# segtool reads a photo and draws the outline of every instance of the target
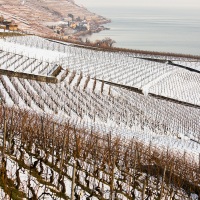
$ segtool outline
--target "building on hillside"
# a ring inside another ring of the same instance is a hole
[[[0,25],[0,29],[3,29],[5,31],[6,30],[6,26],[1,24]]]
[[[2,24],[7,26],[11,24],[13,22],[10,20],[4,19],[2,23]]]
[[[88,22],[86,27],[87,27],[88,32],[90,29],[90,22]]]
[[[77,23],[73,22],[70,24],[70,26],[72,29],[76,29],[77,25]]]
[[[18,29],[18,25],[16,24],[11,24],[8,26],[8,30],[13,31],[17,31]]]
[[[18,25],[12,20],[5,20],[1,23],[6,27],[7,30],[13,31],[17,31],[18,29]]]
[[[53,29],[55,33],[60,34],[62,33],[62,27],[58,26],[55,26],[57,27],[53,27],[55,28]]]
[[[2,24],[4,20],[4,18],[1,14],[0,19],[0,24]]]

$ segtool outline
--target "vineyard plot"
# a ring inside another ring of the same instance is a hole
[[[125,139],[121,137],[108,134],[93,132],[83,129],[76,128],[68,122],[60,124],[54,121],[51,116],[43,116],[17,108],[10,108],[3,106],[0,110],[2,129],[0,136],[1,151],[2,161],[0,183],[2,185],[8,184],[7,188],[1,194],[3,199],[7,195],[12,198],[53,199],[69,199],[71,194],[72,181],[75,180],[74,194],[76,198],[87,199],[127,199],[162,198],[166,196],[178,199],[197,199],[199,194],[199,166],[191,156],[186,153],[183,157],[179,154],[174,154],[173,151],[158,149],[151,144],[147,145],[138,142],[134,139]],[[75,168],[75,175],[73,172]]]
[[[0,194],[6,198],[17,196],[21,198],[44,199],[70,199],[73,191],[76,198],[89,199],[161,199],[165,197],[177,199],[199,199],[199,193],[200,123],[200,100],[199,74],[163,61],[171,59],[175,62],[172,57],[163,58],[158,62],[143,55],[104,51],[84,48],[67,43],[50,40],[34,36],[24,36],[0,39],[0,70],[4,71],[4,75],[0,75],[0,137],[1,167]],[[5,71],[28,74],[33,74],[36,76],[53,77],[57,80],[54,84],[47,81],[38,81],[31,79],[25,79],[19,76],[5,75]],[[71,189],[74,183],[75,189]],[[3,187],[9,184],[8,188]]]
[[[189,90],[186,88],[183,93],[181,84],[179,81],[180,74],[184,74],[188,77],[184,81],[185,85],[192,85],[196,80],[195,76],[199,76],[198,68],[199,60],[197,59],[188,59],[169,56],[165,56],[146,55],[134,53],[130,54],[121,52],[116,52],[102,51],[84,48],[67,43],[50,40],[34,36],[24,36],[22,37],[14,37],[6,38],[6,40],[1,42],[6,47],[3,49],[9,49],[9,51],[13,51],[12,49],[17,47],[22,50],[24,55],[28,55],[29,54],[36,57],[36,58],[49,63],[53,58],[53,62],[59,64],[64,69],[74,70],[78,73],[82,73],[86,75],[90,75],[90,77],[122,85],[133,87],[142,90],[144,94],[148,94],[150,92],[161,95],[184,102],[189,102],[192,104],[199,106],[200,92],[197,88],[190,99],[190,94],[193,91],[194,87]],[[196,69],[197,71],[193,73],[188,69]],[[172,64],[182,64],[182,67],[178,66]],[[178,78],[171,79],[172,76],[176,76]],[[171,83],[169,84],[165,84],[166,80]],[[48,70],[46,70],[44,74],[48,74]],[[150,88],[158,88],[155,91]],[[51,66],[47,69],[53,68]]]

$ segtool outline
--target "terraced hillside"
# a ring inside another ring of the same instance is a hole
[[[68,14],[72,14],[75,18],[79,17],[82,19],[86,19],[89,21],[94,21],[94,23],[101,24],[107,22],[107,19],[90,12],[85,8],[79,6],[74,3],[74,1],[68,0],[58,0],[60,1],[54,0],[25,0],[22,5],[23,0],[18,0],[14,1],[10,0],[0,0],[0,14],[3,15],[6,19],[15,20],[19,24],[19,28],[24,31],[34,34],[39,35],[45,35],[52,36],[56,34],[51,29],[47,28],[46,24],[53,22],[59,22],[64,20],[68,18]]]
[[[173,64],[177,58],[170,57],[166,58],[166,62],[158,57],[139,54],[129,54],[122,52],[110,52],[85,48],[71,44],[54,41],[34,36],[25,36],[23,37],[10,37],[0,41],[0,88],[1,110],[1,156],[7,161],[2,169],[7,170],[6,174],[2,172],[3,177],[2,182],[6,179],[10,182],[13,193],[17,187],[23,193],[17,194],[28,198],[66,199],[71,197],[74,181],[76,198],[89,199],[124,199],[162,199],[167,196],[176,199],[199,199],[199,185],[200,123],[200,106],[199,100],[200,94],[198,85],[199,73]],[[43,81],[33,80],[32,75],[56,79],[55,83],[50,83],[47,78]],[[12,196],[9,189],[4,188],[1,192],[5,196]],[[198,59],[193,59],[190,68],[195,63],[199,63]],[[76,169],[76,178],[74,178],[72,169]],[[26,73],[27,79],[21,77]]]
[[[37,37],[34,36],[24,37],[17,37],[7,38],[6,41],[1,41],[2,46],[12,52],[18,52],[22,51],[27,52],[26,55],[32,50],[32,56],[43,58],[43,60],[50,60],[45,52],[41,53],[36,53],[37,48],[40,49],[48,50],[49,55],[56,51],[54,58],[56,57],[63,69],[67,69],[74,70],[80,73],[81,72],[86,75],[90,75],[90,77],[124,86],[126,86],[139,89],[145,94],[151,93],[164,96],[173,99],[200,106],[200,92],[199,83],[200,71],[198,71],[199,59],[188,59],[191,67],[188,67],[183,65],[177,66],[176,62],[187,61],[187,59],[174,57],[162,57],[160,62],[151,60],[160,59],[160,56],[153,55],[131,54],[120,52],[115,52],[95,51],[91,49],[80,48],[66,43],[59,42],[55,42]],[[31,50],[23,50],[24,46],[31,47]]]

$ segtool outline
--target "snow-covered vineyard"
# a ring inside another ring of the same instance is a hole
[[[56,123],[62,124],[67,123],[79,129],[101,133],[105,137],[110,134],[114,137],[119,136],[125,140],[133,140],[163,151],[167,150],[177,152],[187,160],[193,160],[194,163],[199,164],[200,154],[200,74],[200,59],[186,59],[169,57],[149,56],[119,52],[109,52],[78,47],[71,44],[49,40],[34,36],[0,38],[0,70],[11,71],[57,78],[57,83],[50,83],[10,76],[0,75],[0,103],[9,107],[16,106],[42,116],[51,115]],[[82,171],[79,172],[84,179],[94,179],[93,183],[87,192],[88,197],[97,181],[87,174],[87,169],[83,167],[87,163],[82,163]],[[64,199],[71,194],[72,170],[65,177],[69,179],[64,183],[66,188]],[[119,199],[130,199],[132,189],[125,182],[120,187],[126,186],[127,190],[122,195],[118,195]],[[178,200],[183,193],[185,199],[199,199],[198,195],[191,191],[188,197],[184,191],[177,190]],[[100,188],[104,191],[110,191],[101,198],[108,199],[113,186],[107,186],[103,180]],[[9,155],[7,165],[9,171],[19,164],[16,160]],[[18,171],[21,180],[27,178],[29,171],[25,168],[31,164],[24,163],[24,172]],[[38,187],[38,195],[43,191],[44,184],[38,182],[34,177],[31,184]],[[40,160],[40,167],[43,173],[48,174],[52,169]],[[146,194],[136,190],[134,194],[138,199],[145,198]],[[51,182],[52,189],[45,189],[47,193],[56,193],[55,184]],[[20,189],[26,194],[31,189],[30,185]],[[73,163],[70,159],[67,165],[72,168]],[[33,163],[43,155],[39,155],[36,159],[33,155]],[[142,187],[146,184],[141,177]],[[77,191],[82,191],[84,187],[80,186]],[[99,199],[100,192],[96,197],[91,199]],[[18,138],[14,137],[16,145]],[[16,146],[14,151],[20,151]],[[15,175],[17,171],[10,172]],[[30,157],[30,152],[25,155]],[[2,127],[2,139],[3,137],[3,125]],[[115,177],[114,182],[119,180]],[[156,198],[153,194],[151,199]],[[25,146],[23,151],[27,151]],[[145,176],[144,172],[140,176]],[[54,175],[58,172],[54,171]]]
[[[0,139],[2,150],[2,157],[0,186],[4,186],[4,190],[0,193],[2,199],[44,199],[68,199],[73,196],[77,199],[100,199],[104,200],[111,199],[127,200],[134,199],[140,200],[149,199],[192,199],[197,200],[199,193],[199,167],[191,157],[187,154],[182,155],[177,152],[159,149],[151,145],[146,145],[134,139],[129,139],[114,137],[111,133],[106,135],[102,132],[89,131],[86,129],[81,129],[71,126],[69,122],[60,124],[54,121],[50,116],[45,118],[35,113],[26,112],[25,110],[5,107],[0,107],[0,122],[3,130],[0,134]],[[3,184],[7,183],[7,188]]]
[[[48,75],[56,63],[60,65],[65,69],[75,70],[77,73],[89,74],[91,78],[94,78],[115,83],[138,88],[142,90],[146,94],[153,93],[197,105],[200,105],[200,61],[197,59],[188,59],[168,57],[164,58],[159,56],[145,56],[138,54],[115,53],[102,51],[96,51],[72,46],[65,43],[54,42],[41,38],[33,36],[26,36],[22,37],[11,37],[1,41],[2,59],[12,58],[11,63],[14,62],[13,66],[8,65],[7,68],[12,70],[14,69],[19,71],[25,68],[16,68],[19,60],[19,64],[24,61],[19,59],[19,58],[16,54],[23,55],[23,58],[29,57],[36,60],[29,61],[24,65],[29,66],[29,73],[40,73]],[[199,73],[195,73],[177,66],[172,65],[168,62],[169,60],[173,63],[182,65],[192,69],[199,70]],[[167,61],[162,63],[148,60],[141,58],[146,58],[167,59]],[[42,62],[39,68],[38,66],[38,62]],[[0,62],[4,64],[4,59]],[[28,71],[25,67],[26,73]]]

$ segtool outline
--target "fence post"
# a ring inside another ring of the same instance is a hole
[[[53,121],[53,133],[52,146],[52,165],[54,165],[54,146],[55,132],[55,125]]]
[[[145,198],[145,193],[147,181],[146,183],[146,177],[144,180],[143,187],[142,196],[142,200],[146,199]]]
[[[115,173],[114,175],[115,171],[115,157],[114,160],[112,164],[112,172],[111,177],[110,190],[110,200],[114,199],[113,198],[114,187],[114,183]]]
[[[170,200],[172,199],[174,191],[173,192],[173,188],[171,188],[170,191]]]
[[[1,166],[0,166],[2,169],[1,176],[2,174],[2,180],[6,191],[6,181],[5,183],[6,179],[6,162],[5,158],[6,144],[6,139],[7,125],[6,116],[5,112],[6,112],[4,109],[4,121],[3,136],[3,142],[2,151]]]
[[[11,143],[13,138],[14,132],[13,128],[13,124],[14,112],[12,108],[11,121],[11,123],[10,128],[11,126],[10,130],[9,141],[9,153],[11,153]]]
[[[61,157],[60,167],[60,171],[59,176],[59,178],[62,173],[64,160],[65,153],[66,141],[66,133],[64,133],[63,145]]]
[[[166,171],[166,167],[165,165],[163,175],[161,188],[159,200],[161,200],[163,195],[164,183]]]
[[[65,153],[66,139],[66,133],[64,133],[63,145],[61,157],[60,165],[59,176],[58,177],[60,181],[60,179],[61,178],[63,171],[63,166]],[[57,187],[59,188],[59,180],[58,182]]]
[[[200,172],[200,152],[199,154],[199,174]]]
[[[76,171],[76,161],[75,159],[73,166],[73,171],[72,180],[71,193],[71,200],[74,200],[74,195],[75,185]]]
[[[6,144],[6,137],[7,127],[7,123],[5,115],[4,116],[4,126],[3,139],[3,143],[2,156],[2,160],[3,162],[5,158]]]

